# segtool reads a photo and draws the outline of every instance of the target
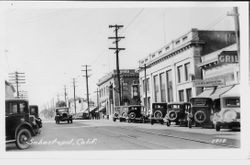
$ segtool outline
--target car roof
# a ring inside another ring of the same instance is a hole
[[[69,107],[57,107],[54,109],[69,109]]]
[[[7,101],[24,101],[28,102],[28,100],[27,99],[17,98],[8,98],[4,100]]]
[[[38,105],[29,105],[29,107],[38,107]]]
[[[179,105],[178,104],[182,105],[187,104],[191,104],[188,102],[171,102],[167,104],[170,105],[177,105],[175,104]]]

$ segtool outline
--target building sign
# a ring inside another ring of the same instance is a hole
[[[218,62],[221,63],[236,63],[240,62],[238,60],[238,56],[236,51],[223,51],[222,53],[218,55]]]
[[[206,87],[219,86],[224,85],[224,81],[222,79],[219,79],[215,80],[194,80],[193,82],[193,86],[196,87]]]

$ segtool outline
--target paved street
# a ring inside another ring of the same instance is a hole
[[[222,130],[221,132],[217,132],[213,129],[192,128],[180,127],[174,126],[168,127],[165,125],[156,124],[152,125],[148,124],[134,123],[114,122],[110,120],[76,120],[72,124],[62,123],[58,125],[53,122],[55,121],[44,121],[40,134],[34,137],[32,141],[32,146],[26,151],[44,151],[67,150],[128,150],[135,149],[133,150],[150,149],[205,149],[228,148],[236,148],[240,147],[240,132],[236,130],[237,131]],[[14,144],[8,144],[6,150],[9,151],[19,151]]]

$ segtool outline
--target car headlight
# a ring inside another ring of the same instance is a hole
[[[237,116],[237,113],[233,110],[226,110],[223,114],[223,120],[226,122],[231,122],[235,120]]]

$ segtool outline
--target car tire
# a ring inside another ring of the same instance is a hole
[[[217,132],[220,131],[221,128],[219,124],[217,124],[216,123],[215,128]]]
[[[166,124],[168,127],[172,124],[168,121],[167,120]]]
[[[31,133],[28,129],[24,128],[22,128],[17,132],[16,141],[16,145],[18,149],[26,149],[30,147],[30,143],[29,143],[31,139],[32,135],[31,137]]]
[[[189,120],[187,126],[188,124],[188,128],[192,128],[192,122],[190,121]]]

